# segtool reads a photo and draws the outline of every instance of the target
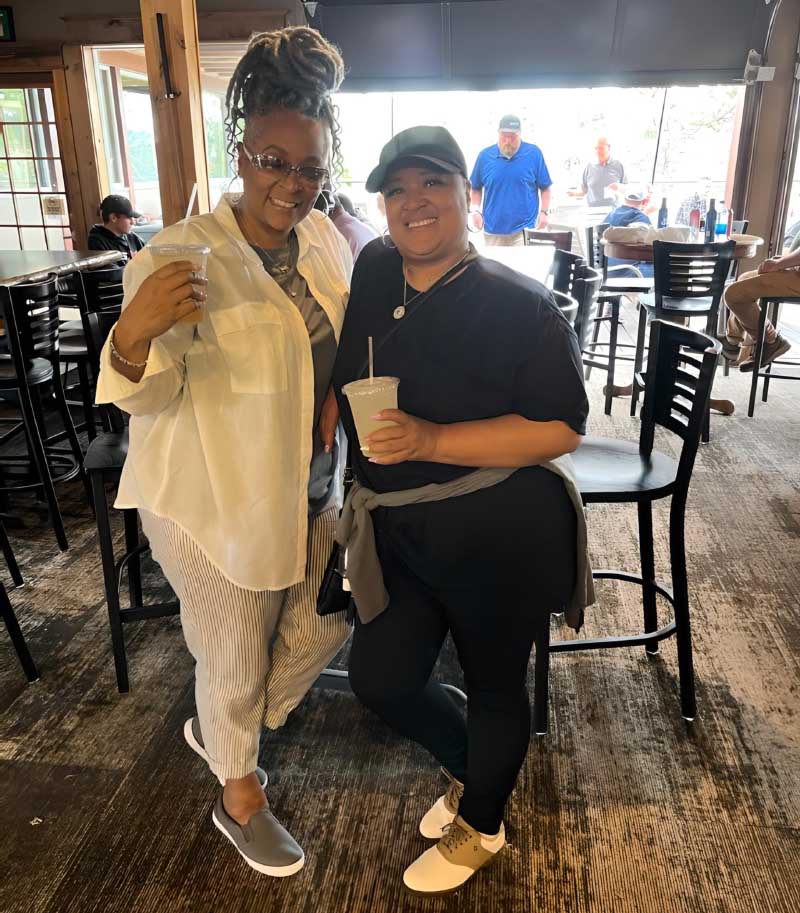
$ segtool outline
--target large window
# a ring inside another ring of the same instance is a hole
[[[0,249],[61,250],[71,247],[67,201],[53,106],[52,92],[49,87],[0,89]]]
[[[550,89],[488,92],[420,92],[356,94],[341,93],[337,99],[343,128],[344,181],[349,185],[354,201],[368,210],[371,217],[381,219],[375,199],[365,192],[364,181],[377,160],[381,147],[393,133],[416,124],[436,124],[447,127],[461,144],[470,169],[481,149],[495,142],[499,118],[511,112],[523,121],[523,139],[541,146],[553,180],[554,206],[572,207],[565,191],[579,185],[585,164],[593,159],[595,140],[602,135],[612,142],[611,154],[625,163],[629,181],[653,187],[653,198],[666,196],[671,213],[676,215],[681,201],[696,191],[723,200],[730,187],[730,160],[737,113],[744,89],[731,86],[701,86],[685,88],[630,88]]]

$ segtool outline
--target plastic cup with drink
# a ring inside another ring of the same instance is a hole
[[[175,243],[149,244],[148,249],[152,257],[155,270],[173,262],[188,261],[197,277],[205,280],[208,257],[211,251],[207,245],[186,243],[186,221],[191,213],[197,190],[195,183],[189,202],[180,241]],[[201,322],[203,314],[201,307],[197,307],[195,311],[180,319],[179,323],[197,323]]]
[[[374,416],[384,410],[398,408],[397,394],[399,379],[395,377],[383,376],[375,377],[373,371],[372,337],[369,337],[369,377],[351,382],[343,386],[342,391],[348,398],[362,452],[369,455],[369,447],[363,443],[370,434],[379,429],[396,423],[390,421],[373,419]]]

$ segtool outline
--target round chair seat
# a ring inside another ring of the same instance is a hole
[[[668,496],[671,492],[677,474],[678,462],[654,449],[649,460],[643,458],[639,452],[638,443],[599,437],[586,437],[577,451],[571,454],[579,489],[585,502],[599,502],[653,500]]]
[[[96,471],[108,471],[117,470],[121,471],[127,456],[129,439],[127,426],[122,432],[104,432],[100,434],[90,443],[84,459],[84,468],[87,472]]]
[[[53,368],[50,362],[42,358],[34,358],[27,369],[27,380],[29,385],[37,385],[50,380],[53,376]],[[18,387],[18,380],[13,361],[9,356],[1,356],[0,361],[0,388],[6,389]]]

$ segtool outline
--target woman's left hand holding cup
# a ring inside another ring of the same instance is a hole
[[[377,413],[374,418],[381,421],[388,421],[394,424],[380,429],[369,435],[364,443],[369,447],[370,462],[384,465],[390,465],[410,460],[421,461],[432,461],[436,453],[437,445],[442,426],[408,414],[401,410],[389,409]]]

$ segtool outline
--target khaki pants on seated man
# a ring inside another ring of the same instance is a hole
[[[511,234],[495,234],[484,232],[484,239],[487,246],[524,246],[524,236],[522,231]]]
[[[769,269],[763,272],[753,271],[745,273],[725,290],[725,302],[730,312],[723,349],[725,355],[729,360],[738,362],[741,371],[753,371],[755,342],[757,338],[760,315],[758,299],[768,297],[800,297],[800,269]],[[768,319],[765,330],[765,343],[761,363],[762,367],[786,353],[790,346]]]

